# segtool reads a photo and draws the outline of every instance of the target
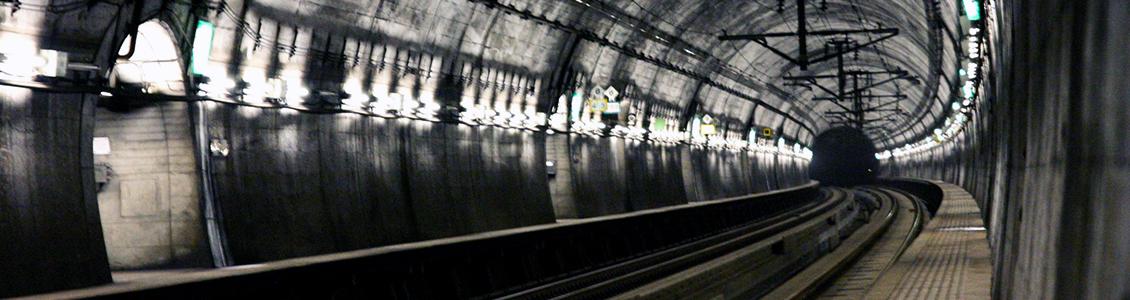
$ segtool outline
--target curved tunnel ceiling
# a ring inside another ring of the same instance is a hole
[[[616,0],[426,0],[404,1],[380,0],[321,0],[283,1],[265,0],[252,3],[252,11],[280,23],[290,23],[300,16],[304,25],[315,25],[319,31],[336,28],[371,28],[368,34],[407,42],[409,48],[430,47],[521,69],[544,77],[552,73],[572,32],[586,40],[578,45],[571,58],[589,82],[631,81],[649,96],[664,101],[667,113],[687,109],[691,102],[700,101],[701,110],[714,114],[728,124],[750,124],[784,129],[782,134],[808,144],[815,134],[834,126],[833,119],[824,113],[838,108],[838,103],[811,99],[828,96],[817,88],[786,85],[781,76],[832,74],[837,68],[834,58],[813,64],[805,71],[765,47],[750,41],[718,41],[722,33],[739,34],[795,31],[797,27],[796,0]],[[845,68],[860,70],[905,70],[914,80],[897,80],[872,89],[873,94],[905,94],[907,99],[888,105],[898,112],[871,112],[867,117],[887,119],[867,131],[880,148],[894,147],[919,138],[943,115],[951,88],[946,77],[955,77],[957,66],[953,33],[957,19],[955,4],[925,0],[806,0],[808,30],[847,30],[897,28],[900,34],[846,55]],[[799,50],[796,38],[774,38],[766,41],[780,51],[795,57]],[[820,56],[829,40],[848,36],[811,37],[807,44],[811,55]],[[877,35],[854,34],[849,36],[860,44],[877,39]]]
[[[624,13],[676,38],[671,48],[679,47],[681,42],[698,49],[703,49],[717,59],[700,61],[699,70],[711,71],[719,65],[728,65],[765,86],[760,92],[762,100],[808,122],[817,132],[833,126],[824,112],[836,110],[836,104],[829,101],[813,101],[812,97],[829,96],[818,89],[783,85],[782,76],[833,74],[838,67],[834,59],[812,64],[806,71],[762,46],[750,41],[719,41],[717,37],[724,34],[742,34],[776,32],[795,32],[797,28],[796,0],[779,1],[770,0],[753,1],[739,0],[709,1],[685,0],[639,0],[598,2],[585,0],[593,10],[606,9]],[[942,68],[954,69],[955,64],[942,65],[939,53],[942,41],[929,20],[942,19],[940,9],[921,0],[879,1],[855,0],[810,0],[806,6],[808,31],[896,28],[900,31],[896,37],[868,46],[846,57],[845,68],[867,70],[905,70],[916,79],[916,84],[906,80],[898,80],[878,86],[873,90],[875,94],[906,94],[908,99],[889,105],[902,111],[888,121],[873,125],[886,128],[869,132],[873,140],[889,145],[904,143],[927,129],[944,108],[936,98]],[[808,43],[809,57],[824,54],[825,43],[831,39],[849,37],[861,43],[877,39],[878,35],[853,34],[828,37],[810,37]],[[768,38],[768,44],[793,57],[799,56],[799,44],[796,38]],[[876,118],[892,113],[874,112],[867,115]],[[774,120],[759,120],[756,122],[771,124]]]

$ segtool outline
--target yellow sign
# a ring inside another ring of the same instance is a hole
[[[603,98],[597,99],[590,99],[589,103],[589,107],[591,111],[598,113],[602,113],[606,111],[609,107],[607,99]]]
[[[704,124],[700,126],[701,132],[704,135],[713,135],[717,133],[716,130],[716,126],[713,124]]]
[[[763,129],[762,127],[761,133],[762,137],[769,139],[771,139],[772,138],[774,133],[772,128],[764,127]]]

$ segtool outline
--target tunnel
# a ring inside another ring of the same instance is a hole
[[[879,169],[879,162],[875,156],[876,150],[874,144],[862,131],[848,127],[836,127],[823,132],[816,136],[813,143],[813,156],[810,166],[809,172],[812,179],[828,185],[849,186],[873,183],[876,176],[875,172]]]
[[[1130,5],[1116,0],[759,0],[411,0],[0,0],[0,298],[77,299],[97,298],[572,299],[1039,299],[1056,298],[1121,299],[1130,297],[1130,210],[1122,209],[1128,192],[1127,141]]]

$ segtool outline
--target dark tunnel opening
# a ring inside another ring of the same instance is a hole
[[[876,177],[875,170],[878,170],[878,161],[874,154],[876,149],[872,140],[860,130],[848,127],[836,127],[823,132],[815,138],[812,150],[814,155],[809,170],[810,178],[819,181],[824,185],[843,186],[850,186],[873,183]]]

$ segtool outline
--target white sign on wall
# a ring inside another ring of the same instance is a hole
[[[604,92],[602,88],[598,86],[596,86],[592,88],[591,93],[591,97],[593,97],[593,99],[596,99],[604,94]]]
[[[619,95],[620,93],[613,87],[611,86],[604,91],[604,95],[610,100],[608,101],[616,101],[616,99]]]
[[[111,146],[109,137],[93,137],[93,155],[107,155],[111,154]]]

